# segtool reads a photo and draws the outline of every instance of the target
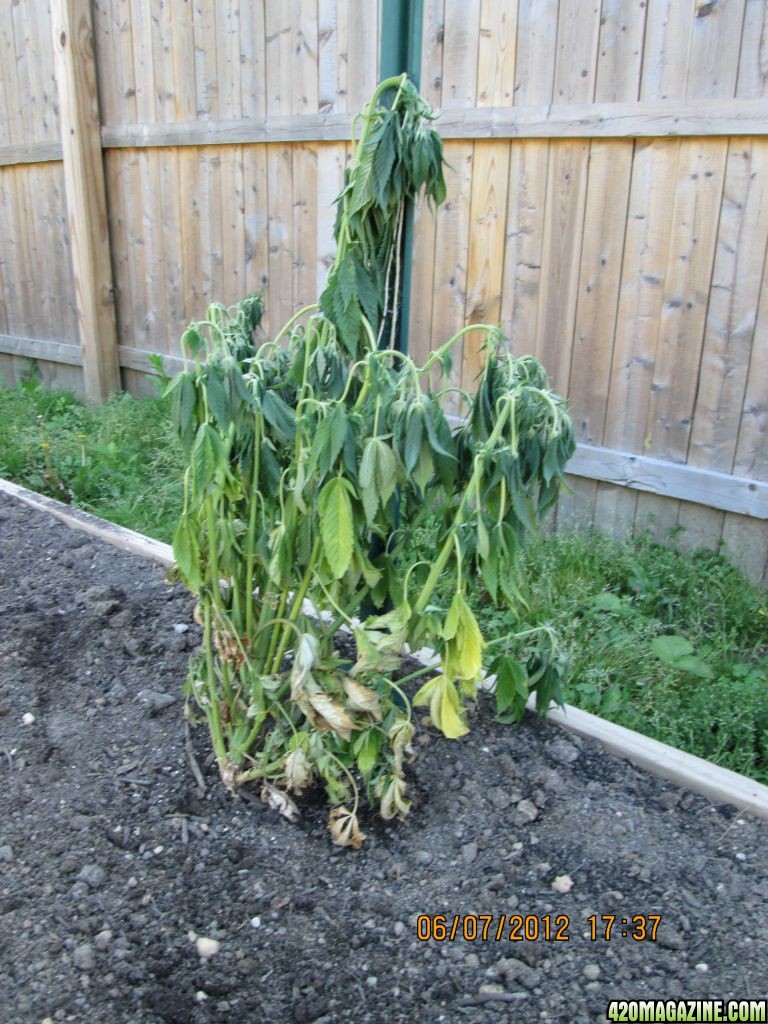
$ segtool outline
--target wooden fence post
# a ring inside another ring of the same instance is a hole
[[[86,397],[90,401],[103,401],[111,391],[121,389],[103,163],[94,49],[94,40],[90,0],[52,0],[51,7],[56,79],[59,97],[65,188],[79,330],[82,349]]]

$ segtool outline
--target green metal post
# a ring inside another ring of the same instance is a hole
[[[406,72],[418,89],[420,82],[420,75],[423,23],[423,0],[382,0],[382,32],[380,62],[380,78],[383,79]],[[400,302],[396,347],[405,354],[408,350],[408,331],[410,311],[413,252],[414,218],[413,204],[409,203],[406,209],[401,256],[402,276]]]

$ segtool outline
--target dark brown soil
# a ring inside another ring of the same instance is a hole
[[[0,1024],[39,1024],[46,1019],[92,1024],[257,1024],[382,1024],[444,1022],[602,1021],[610,998],[759,998],[768,994],[768,848],[765,823],[664,783],[591,745],[529,719],[519,727],[498,726],[481,706],[469,736],[455,743],[424,733],[411,774],[415,804],[407,824],[390,826],[369,814],[362,823],[369,837],[359,854],[331,846],[321,803],[310,804],[298,826],[277,817],[255,798],[233,800],[223,792],[209,764],[206,731],[196,728],[191,742],[207,783],[201,793],[188,766],[180,692],[189,651],[198,643],[188,594],[165,583],[162,570],[5,498],[0,502]],[[494,941],[500,916],[567,917],[567,941],[509,941],[509,924]],[[455,941],[417,941],[416,918],[420,915],[460,915]],[[661,914],[656,942],[621,936],[621,918]],[[461,939],[468,915],[494,915],[487,941]],[[588,917],[617,915],[612,938],[591,940]],[[218,953],[201,959],[195,936],[218,941]],[[552,882],[567,874],[574,884],[568,893],[553,891]]]

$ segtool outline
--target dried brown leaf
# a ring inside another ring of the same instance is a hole
[[[348,677],[343,680],[344,688],[347,694],[349,706],[353,709],[371,714],[377,722],[382,720],[382,714],[380,708],[378,695],[374,690],[359,683]]]
[[[329,816],[329,826],[334,844],[344,847],[348,846],[354,849],[360,849],[365,838],[365,834],[360,830],[356,814],[344,806],[332,809]]]
[[[271,808],[275,810],[290,821],[294,822],[299,819],[300,813],[296,805],[290,797],[284,792],[268,784],[263,785],[260,796],[262,800]]]

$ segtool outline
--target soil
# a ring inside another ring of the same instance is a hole
[[[760,998],[768,995],[768,848],[765,822],[674,787],[585,741],[529,718],[517,727],[499,725],[481,703],[468,736],[451,743],[424,729],[410,774],[414,807],[406,824],[387,824],[368,812],[361,821],[368,838],[360,852],[335,848],[326,829],[327,807],[310,800],[298,825],[287,822],[249,793],[233,800],[216,780],[203,727],[186,739],[181,692],[189,653],[200,642],[188,594],[164,581],[163,569],[86,536],[47,516],[0,496],[0,1023],[75,1022],[79,1024],[204,1024],[215,1022],[302,1024],[452,1022],[603,1021],[611,998]],[[418,941],[418,915],[459,915],[455,939]],[[661,914],[655,941],[622,937],[621,918]],[[486,939],[471,940],[474,915],[494,915]],[[511,939],[509,918],[527,915],[530,939]],[[190,769],[190,749],[203,771],[204,792]],[[607,942],[599,915],[618,917]],[[598,915],[596,940],[590,934],[589,915]],[[507,916],[500,941],[495,941],[501,914]]]

